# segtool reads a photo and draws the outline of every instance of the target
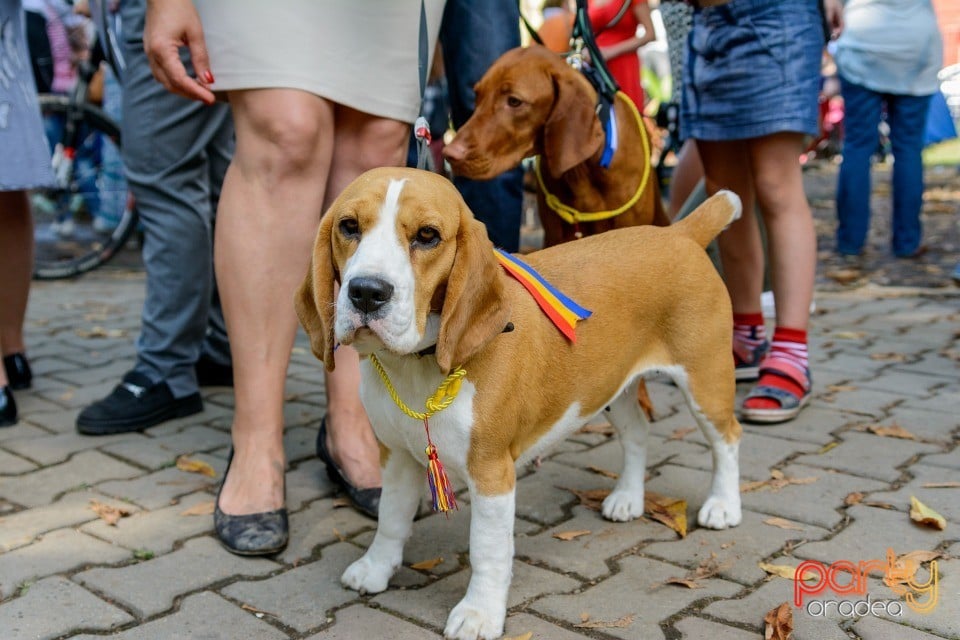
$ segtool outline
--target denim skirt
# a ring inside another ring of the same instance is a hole
[[[684,69],[684,86],[682,95],[681,132],[683,137],[715,141],[753,138],[779,132],[797,132],[814,135],[818,127],[818,97],[822,51],[825,43],[822,17],[816,0],[733,0],[726,4],[696,11],[687,43],[687,62]]]

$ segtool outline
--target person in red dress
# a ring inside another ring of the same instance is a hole
[[[649,6],[646,0],[592,0],[588,7],[588,14],[598,47],[611,73],[624,93],[628,95],[642,113],[645,101],[640,79],[640,62],[637,52],[640,47],[656,39]],[[622,17],[611,25],[623,6],[624,1],[629,5]],[[638,25],[643,27],[643,33],[638,36]]]

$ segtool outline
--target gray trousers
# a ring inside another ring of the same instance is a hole
[[[129,185],[135,197],[144,232],[143,260],[146,271],[146,297],[142,314],[142,329],[136,344],[138,357],[135,369],[155,382],[167,381],[175,398],[198,392],[194,365],[203,352],[219,363],[230,364],[229,346],[215,285],[213,266],[213,225],[222,181],[233,153],[234,131],[228,104],[206,105],[170,94],[152,76],[143,47],[145,0],[122,0],[121,5],[121,43],[126,66],[123,77],[122,153]]]

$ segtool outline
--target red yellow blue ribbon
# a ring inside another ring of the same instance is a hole
[[[577,321],[589,317],[593,312],[582,307],[553,286],[531,267],[516,257],[499,249],[495,249],[496,256],[502,267],[522,284],[533,297],[544,312],[558,328],[572,343],[576,342],[575,326]]]

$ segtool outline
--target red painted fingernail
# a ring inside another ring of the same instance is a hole
[[[211,71],[209,69],[205,71],[204,70],[203,76],[206,82],[210,84],[214,83],[214,77]]]

